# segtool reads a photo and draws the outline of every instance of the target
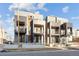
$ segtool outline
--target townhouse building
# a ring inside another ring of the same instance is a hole
[[[43,44],[45,43],[45,20],[43,20],[43,15],[38,14],[34,14],[33,19],[31,23],[31,33],[33,41],[33,42]]]
[[[14,35],[15,39],[15,43],[19,42],[18,41],[23,43],[27,43],[25,42],[30,43],[37,43],[42,44],[45,45],[43,44],[50,46],[50,44],[54,45],[55,44],[61,44],[65,42],[69,42],[69,40],[72,40],[72,25],[67,19],[54,16],[47,16],[45,19],[43,15],[39,14],[37,14],[29,12],[19,11],[21,12],[16,12],[14,18],[14,29],[15,27],[14,31],[15,37]],[[19,33],[19,37],[18,35]]]
[[[15,35],[14,38],[15,39],[14,42],[17,43],[19,38],[19,42],[21,42],[25,43],[31,41],[30,39],[30,35],[31,31],[30,22],[31,22],[33,13],[20,11],[19,13],[17,12],[15,12],[14,21],[14,29],[15,27],[14,32]],[[19,33],[19,37],[18,39],[18,35]]]
[[[46,21],[46,41],[47,45],[50,45],[52,43],[59,42],[60,32],[60,24],[57,20],[57,18],[53,16],[47,16]]]
[[[15,36],[14,35],[15,39],[15,43],[17,43],[18,41],[18,33],[19,33],[19,42],[25,43],[27,42],[28,43],[38,43],[43,44],[43,43],[45,36],[45,21],[43,19],[43,15],[31,13],[30,12],[26,12],[20,11],[19,13],[17,12],[15,13],[14,20],[14,27],[15,29],[14,30],[15,34],[14,32]],[[19,28],[18,25],[18,21],[19,23]],[[19,31],[19,32],[18,32],[18,31]]]
[[[69,22],[67,19],[53,16],[47,16],[46,19],[46,45],[49,45],[50,47],[50,44],[55,45],[56,44],[60,44],[69,42],[70,39],[71,41],[72,37],[72,24],[70,23]]]

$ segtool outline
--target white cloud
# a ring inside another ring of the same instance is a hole
[[[68,6],[64,6],[66,7],[62,8],[63,13],[68,13],[69,9],[69,7]]]
[[[0,26],[2,24],[2,20],[0,20]]]
[[[6,14],[7,17],[10,17],[10,14]]]
[[[38,11],[36,11],[35,14],[40,14],[40,12]]]
[[[0,15],[0,19],[2,16],[3,15]]]
[[[25,3],[27,4],[23,3],[15,3],[11,5],[10,4],[9,10],[15,10],[19,8],[20,9],[26,10],[29,11],[34,11],[35,8],[32,3]]]
[[[46,9],[45,7],[45,3],[38,3],[37,6],[38,9],[41,9],[45,11],[48,11],[47,7]]]
[[[79,16],[75,16],[77,17],[73,17],[70,19],[79,19]]]
[[[10,5],[8,9],[11,11],[17,8],[18,6],[19,5],[14,3]]]
[[[5,21],[1,19],[0,20],[0,27],[5,27]]]
[[[45,3],[41,3],[37,4],[37,7],[40,9],[44,7]]]
[[[43,8],[43,10],[47,12],[49,10],[47,8]]]
[[[28,10],[26,11],[36,12],[36,10],[42,10],[47,11],[49,9],[45,8],[45,3],[36,3],[38,4],[30,3],[14,3],[9,6],[9,10],[17,10],[18,8],[22,10]]]

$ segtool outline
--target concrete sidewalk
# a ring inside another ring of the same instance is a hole
[[[24,44],[22,48],[18,48],[18,45],[5,45],[4,48],[5,50],[10,51],[34,51],[47,50],[79,50],[79,45],[76,43],[70,43],[70,45],[69,46],[65,46],[61,47],[60,45],[54,46],[51,47],[38,44]]]
[[[24,44],[26,43],[22,44],[22,48],[44,48],[45,46],[41,44],[28,43]],[[18,48],[18,44],[10,44],[12,45],[8,44],[4,44],[4,48],[12,48],[10,49],[14,48]]]
[[[66,48],[69,49],[79,50],[79,42],[73,42],[69,44],[71,45]]]
[[[13,48],[15,49],[11,48],[13,49],[8,49],[6,48],[5,50],[10,52],[11,51],[39,51],[48,50],[52,51],[53,50],[61,50],[63,49],[57,48]]]

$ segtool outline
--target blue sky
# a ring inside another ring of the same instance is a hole
[[[47,3],[39,4],[41,3],[37,4],[39,3],[35,4],[19,4],[19,8],[28,10],[32,11],[31,10],[37,13],[39,13],[45,16],[52,15],[56,16],[61,17],[67,18],[70,22],[72,22],[74,28],[79,28],[79,4],[77,3]],[[12,18],[14,14],[13,10],[11,9],[15,8],[15,10],[18,6],[18,4],[10,3],[0,3],[0,23],[1,21],[3,25],[4,23],[3,27],[7,30],[5,31],[9,31],[9,34],[13,35],[13,29],[12,31],[13,27],[13,23],[12,25],[13,21],[12,23]]]

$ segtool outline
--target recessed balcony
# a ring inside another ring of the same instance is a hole
[[[60,25],[60,23],[53,23],[55,22],[51,23],[53,22],[49,23],[51,24],[51,27],[59,27]]]
[[[25,33],[26,32],[26,28],[22,26],[19,27],[19,32],[21,33]],[[18,27],[17,28],[16,26],[15,31],[18,32]]]
[[[39,34],[43,34],[45,32],[41,30],[34,30],[33,33]]]
[[[51,35],[59,35],[60,33],[59,34],[59,29],[51,29],[51,33],[50,31]]]
[[[65,30],[61,30],[61,35],[65,35]]]
[[[42,33],[44,32],[38,31],[34,31],[34,33],[44,34]]]
[[[51,35],[60,35],[60,33],[58,32],[54,32],[56,33],[51,33]]]

